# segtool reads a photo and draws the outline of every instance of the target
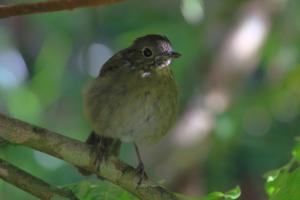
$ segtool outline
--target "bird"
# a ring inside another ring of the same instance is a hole
[[[138,147],[139,144],[153,144],[159,141],[168,131],[176,119],[178,99],[178,91],[176,82],[170,66],[172,60],[181,56],[181,54],[173,51],[170,40],[166,36],[155,34],[149,34],[135,39],[129,47],[119,51],[109,59],[102,67],[98,76],[88,84],[83,94],[84,104],[84,111],[92,130],[85,143],[95,146],[96,155],[95,164],[99,163],[107,156],[111,154],[118,154],[121,142],[130,142],[134,144],[138,160],[137,172],[146,176],[142,159]],[[81,170],[83,174],[87,175],[88,173]]]

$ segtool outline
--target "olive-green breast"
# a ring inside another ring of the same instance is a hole
[[[121,139],[126,142],[136,141],[150,143],[154,142],[164,135],[165,135],[175,119],[177,107],[177,87],[170,70],[167,66],[166,68],[160,69],[155,69],[149,72],[137,71],[121,70],[117,73],[108,73],[104,76],[100,76],[91,83],[85,92],[85,111],[88,118],[91,123],[92,127],[97,134]]]

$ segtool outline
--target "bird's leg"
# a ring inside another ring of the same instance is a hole
[[[141,157],[138,147],[136,143],[134,143],[135,150],[137,155],[138,161],[138,165],[136,169],[136,173],[140,176],[138,183],[138,185],[140,185],[143,179],[147,179],[148,177],[145,171],[144,165],[142,160]]]

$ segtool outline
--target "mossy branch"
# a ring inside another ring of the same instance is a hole
[[[55,11],[70,10],[81,7],[90,7],[119,2],[122,0],[49,0],[47,1],[31,3],[14,4],[10,5],[0,5],[0,18],[8,18],[8,17],[24,15],[38,13],[54,12]]]
[[[11,143],[25,146],[45,153],[61,159],[71,164],[90,171],[121,187],[131,193],[144,200],[177,200],[177,197],[172,193],[149,179],[143,180],[141,184],[138,186],[139,177],[136,173],[134,168],[124,163],[114,156],[109,157],[106,161],[101,163],[99,170],[92,164],[95,158],[94,152],[92,147],[74,139],[72,139],[45,129],[6,116],[0,113],[0,137]]]
[[[60,197],[60,199],[65,199],[78,200],[75,196],[71,191],[63,189],[60,189],[56,187],[50,185],[42,180],[37,178],[26,172],[1,159],[0,160],[0,178],[23,190],[28,192],[41,199],[50,200],[55,198],[56,197]]]

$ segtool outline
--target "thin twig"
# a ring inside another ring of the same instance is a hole
[[[71,191],[60,189],[56,187],[50,185],[42,180],[39,179],[24,171],[17,168],[6,161],[0,159],[0,178],[23,190],[28,192],[41,199],[49,200],[54,198],[55,197],[60,197],[66,199],[76,200],[77,199]]]
[[[58,11],[67,10],[71,10],[75,8],[84,7],[90,7],[119,2],[122,0],[50,0],[48,1],[32,3],[27,3],[8,5],[0,5],[0,19],[3,18],[8,18],[8,17],[24,15],[37,13],[41,13]]]
[[[0,114],[0,137],[11,143],[18,144],[32,148],[64,160],[71,164],[92,172],[121,187],[135,195],[141,199],[146,200],[177,200],[177,197],[173,194],[149,179],[143,180],[140,186],[138,183],[140,179],[134,168],[124,163],[114,156],[109,157],[105,162],[101,162],[99,170],[92,164],[94,160],[93,148],[92,147],[81,142],[61,135],[45,129],[34,126],[16,119],[11,118]]]

